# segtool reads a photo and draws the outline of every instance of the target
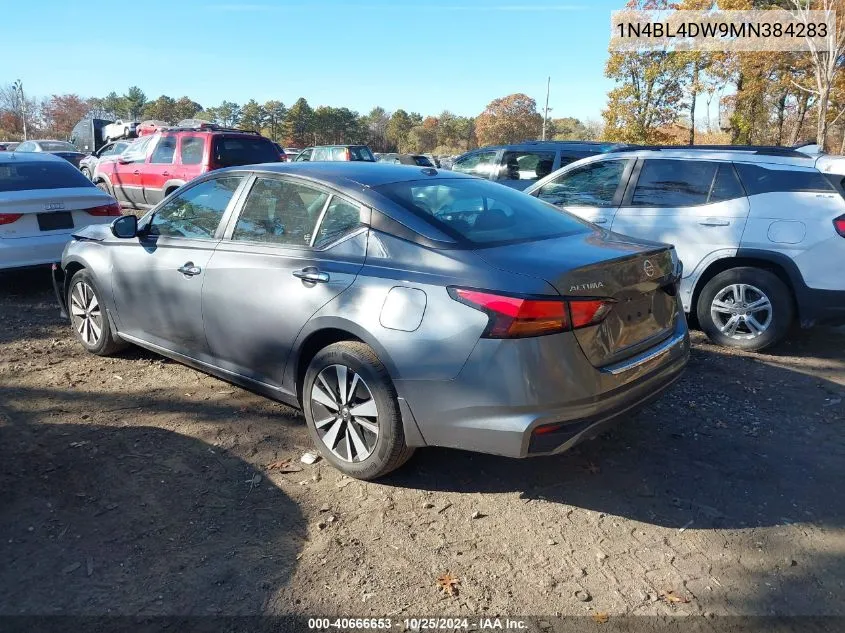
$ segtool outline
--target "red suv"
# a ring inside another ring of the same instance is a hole
[[[114,160],[101,162],[95,170],[93,181],[99,188],[114,196],[122,205],[138,209],[145,209],[155,205],[179,187],[196,177],[214,169],[231,166],[284,161],[284,157],[270,140],[257,133],[224,128],[209,123],[196,127],[171,128],[138,138]]]

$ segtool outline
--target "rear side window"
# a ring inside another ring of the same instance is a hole
[[[368,147],[363,146],[353,147],[349,147],[349,156],[351,161],[356,161],[375,162],[375,159]]]
[[[237,137],[217,137],[214,141],[214,147],[215,163],[221,167],[274,162],[278,162],[280,158],[279,153],[270,140],[261,137],[239,136]]]
[[[54,189],[84,187],[90,187],[94,184],[71,164],[64,161],[55,163],[46,161],[40,162],[11,161],[0,164],[0,192],[7,192],[44,189]]]
[[[162,137],[153,152],[150,159],[150,163],[163,164],[168,164],[172,163],[176,148],[176,137]]]
[[[231,238],[237,241],[249,241],[298,246],[308,246],[320,212],[329,195],[309,186],[282,180],[266,178],[258,178],[250,191]]]
[[[194,164],[201,164],[202,162],[205,149],[205,137],[183,137],[181,140],[181,162],[183,165]]]
[[[444,232],[463,242],[487,246],[540,239],[591,231],[587,223],[519,191],[484,180],[460,178],[434,181],[406,181],[380,186],[375,189],[410,212],[425,219]]]
[[[555,152],[508,151],[504,151],[502,163],[499,173],[498,180],[512,180],[535,181],[548,175],[552,172],[555,156]]]
[[[685,207],[702,205],[744,196],[729,163],[688,160],[667,160],[651,159],[645,161],[632,197],[632,206],[647,207]]]
[[[361,223],[361,211],[360,207],[341,198],[335,196],[329,204],[318,230],[314,245],[318,248],[331,242],[345,233],[358,227]]]
[[[769,169],[756,165],[737,163],[735,165],[744,186],[749,195],[754,195],[772,192],[817,192],[832,193],[836,191],[832,184],[819,172],[814,170],[793,170]]]

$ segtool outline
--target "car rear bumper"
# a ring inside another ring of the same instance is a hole
[[[682,375],[689,358],[690,345],[685,319],[679,318],[671,335],[650,349],[614,365],[597,368],[588,363],[571,333],[509,341],[481,339],[457,378],[450,381],[396,380],[397,391],[406,400],[426,444],[517,457],[557,453],[595,435],[657,397]]]
[[[845,325],[845,291],[837,290],[824,290],[805,288],[800,292],[801,325],[805,327],[816,325]]]
[[[50,264],[61,259],[64,247],[71,238],[70,232],[65,234],[51,235],[44,234],[31,237],[5,238],[0,238],[0,269],[24,267]]]

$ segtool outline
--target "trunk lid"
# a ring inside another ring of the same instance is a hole
[[[593,365],[599,367],[620,361],[660,342],[671,334],[680,315],[676,296],[680,270],[673,257],[671,246],[602,232],[590,232],[550,239],[519,243],[477,250],[477,254],[496,268],[545,280],[563,296],[574,298],[611,298],[616,302],[606,318],[598,325],[575,330],[575,335],[584,353]]]
[[[84,187],[0,192],[0,213],[22,215],[19,219],[9,224],[0,225],[0,238],[11,239],[49,234],[69,234],[89,224],[112,220],[114,218],[96,217],[87,214],[87,209],[110,204],[114,201],[110,196],[92,186]],[[52,226],[47,222],[38,223],[38,215],[70,215],[73,225],[68,227],[66,223],[53,223],[63,228],[41,228]]]

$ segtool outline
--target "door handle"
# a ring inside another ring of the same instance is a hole
[[[163,173],[162,171],[162,176],[168,176],[170,175],[168,171],[164,171]]]
[[[592,223],[597,224],[603,224],[607,223],[607,219],[602,217],[598,218],[591,220]]]
[[[709,226],[713,227],[720,226],[729,226],[731,221],[717,218],[707,218],[699,222],[700,225],[705,226]]]
[[[193,264],[193,262],[188,262],[183,265],[176,270],[186,276],[191,277],[197,275],[201,273],[201,268]]]
[[[134,175],[140,175],[140,171],[138,170],[133,171]]]
[[[314,283],[325,283],[329,281],[330,277],[328,273],[322,272],[315,268],[305,268],[305,269],[293,271],[292,275],[304,281]]]

